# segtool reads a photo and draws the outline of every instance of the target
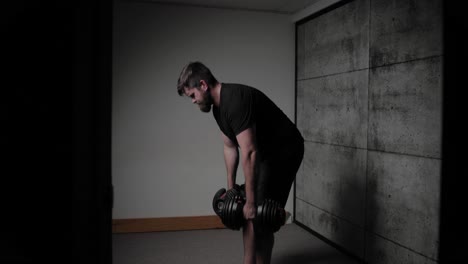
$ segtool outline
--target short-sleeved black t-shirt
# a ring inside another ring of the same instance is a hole
[[[296,150],[298,145],[303,143],[303,138],[294,123],[263,93],[255,88],[239,84],[232,84],[222,83],[219,107],[213,106],[213,114],[216,121],[222,132],[233,142],[239,147],[236,136],[246,129],[252,127],[255,131],[257,143],[257,149],[260,153],[262,158],[277,159],[292,154]]]

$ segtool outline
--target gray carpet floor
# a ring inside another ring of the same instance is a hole
[[[190,263],[221,264],[242,263],[243,248],[241,231],[234,231],[226,229],[209,230],[141,233],[119,234],[113,234],[113,264],[167,264]],[[282,227],[280,231],[275,234],[275,245],[272,258],[272,264],[300,264],[304,263],[325,264],[349,264],[360,263],[356,260],[342,253],[295,224],[289,224]]]

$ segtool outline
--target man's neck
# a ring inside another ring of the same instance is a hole
[[[217,85],[210,90],[212,98],[213,98],[213,104],[217,107],[219,107],[220,103],[220,94],[222,86],[221,82],[220,84],[219,82]]]

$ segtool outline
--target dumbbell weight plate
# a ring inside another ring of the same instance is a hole
[[[226,189],[222,188],[216,192],[213,199],[213,205],[212,203],[213,209],[218,216],[220,213],[219,202],[224,200],[220,198],[226,191]]]

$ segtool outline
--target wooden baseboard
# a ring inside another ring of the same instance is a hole
[[[194,230],[207,229],[214,229],[225,228],[218,216],[215,215],[211,216],[201,216],[179,217],[153,218],[125,219],[112,219],[112,233],[125,233],[146,232],[169,231]]]

